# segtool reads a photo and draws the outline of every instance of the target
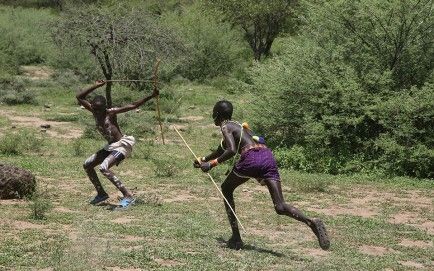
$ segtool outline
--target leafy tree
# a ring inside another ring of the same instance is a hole
[[[245,37],[254,53],[255,60],[260,60],[263,55],[269,56],[273,42],[278,35],[286,26],[290,20],[293,11],[293,7],[296,1],[294,0],[212,0],[208,0],[209,5],[222,12],[224,17],[235,26],[240,27],[245,32]]]
[[[231,72],[236,64],[242,60],[242,53],[247,52],[250,58],[250,51],[236,30],[232,29],[230,24],[226,22],[220,22],[215,15],[208,11],[200,4],[195,4],[182,8],[181,11],[167,12],[162,17],[162,21],[178,32],[186,45],[188,49],[188,53],[178,71],[182,76],[192,80],[201,80],[227,74]]]
[[[345,47],[345,54],[349,61],[353,61],[358,73],[365,81],[366,87],[370,88],[377,78],[377,75],[386,72],[390,73],[393,81],[392,86],[395,90],[406,88],[416,85],[420,87],[426,81],[434,67],[434,34],[432,30],[434,23],[434,5],[432,0],[394,0],[384,1],[380,0],[362,1],[346,1],[338,0],[315,6],[312,10],[318,15],[316,25],[321,26],[313,29],[318,31],[317,35],[325,40],[333,39],[336,43]]]
[[[126,6],[117,6],[109,8],[105,7],[87,6],[79,8],[72,8],[66,11],[54,28],[53,35],[57,45],[65,52],[79,48],[84,54],[88,54],[93,59],[95,68],[99,69],[100,73],[107,81],[114,78],[149,79],[154,60],[158,57],[162,58],[167,62],[184,50],[181,41],[174,35],[172,31],[160,25],[156,17],[139,8],[130,9]],[[112,106],[111,91],[111,82],[106,85],[106,94],[108,106]]]
[[[335,0],[321,5],[313,4],[309,6],[305,24],[297,37],[282,39],[276,44],[281,54],[256,65],[250,73],[255,90],[252,120],[254,129],[268,137],[267,141],[272,145],[289,149],[286,153],[286,163],[296,163],[291,167],[315,171],[333,173],[352,172],[366,170],[379,170],[395,175],[409,175],[419,177],[433,177],[434,163],[433,141],[434,133],[432,120],[434,116],[433,97],[433,50],[428,47],[434,40],[431,28],[433,20],[432,3],[422,0],[401,1],[395,0],[347,1]]]

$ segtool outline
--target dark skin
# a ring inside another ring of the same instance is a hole
[[[118,125],[116,115],[136,109],[151,99],[159,95],[159,93],[157,89],[150,95],[132,103],[122,107],[107,108],[106,103],[105,102],[95,101],[90,102],[86,100],[87,95],[88,95],[96,89],[106,84],[106,81],[97,81],[94,85],[80,91],[76,96],[79,103],[93,114],[98,131],[102,134],[109,144],[119,141],[123,136],[123,135]],[[93,168],[100,164],[105,160],[109,161],[107,169],[101,169],[101,173],[111,181],[122,193],[126,197],[132,197],[133,195],[130,190],[125,187],[121,183],[110,169],[111,167],[120,162],[112,154],[108,155],[102,150],[96,153],[90,163],[85,163],[84,168],[89,178],[94,185],[99,195],[107,195],[98,179],[97,174]]]
[[[229,160],[238,153],[245,147],[257,144],[254,140],[250,131],[245,128],[241,136],[240,125],[217,117],[214,121],[216,126],[220,126],[224,140],[225,150],[219,146],[217,150],[205,157],[200,161],[195,161],[195,167],[200,167],[204,172],[208,172],[212,167],[208,161],[215,159],[220,163]],[[305,216],[301,211],[285,202],[283,195],[280,181],[270,180],[263,180],[268,189],[272,199],[276,213],[280,215],[286,215],[306,224],[315,232],[312,219]],[[236,175],[231,171],[221,186],[223,194],[230,204],[233,210],[235,210],[233,191],[239,186],[249,180],[249,178],[242,178]],[[228,246],[233,249],[241,249],[243,245],[238,226],[235,216],[230,209],[226,202],[224,202],[227,214],[232,231],[232,235],[228,242]],[[238,150],[238,143],[240,146]]]

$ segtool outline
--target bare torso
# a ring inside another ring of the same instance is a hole
[[[117,119],[115,114],[111,114],[108,112],[104,114],[99,115],[94,113],[94,116],[95,120],[97,129],[102,136],[107,140],[109,144],[119,141],[122,137],[123,135],[117,123]]]

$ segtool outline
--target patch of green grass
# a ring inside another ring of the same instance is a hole
[[[39,152],[42,148],[44,144],[44,138],[39,135],[37,135],[35,131],[24,129],[16,131],[10,131],[0,137],[0,153],[7,155],[19,155],[26,151],[31,152]]]
[[[434,197],[432,182],[407,178],[385,179],[377,176],[361,175],[348,176],[342,175],[311,174],[281,170],[284,200],[298,207],[309,216],[318,216],[324,220],[329,231],[332,244],[330,252],[322,254],[311,229],[296,220],[276,214],[268,190],[252,180],[237,188],[234,194],[237,214],[248,232],[242,234],[246,248],[240,251],[227,250],[224,243],[231,233],[222,199],[206,175],[192,167],[193,157],[172,129],[165,130],[165,135],[170,144],[163,145],[155,141],[159,133],[154,111],[143,111],[120,116],[121,129],[136,137],[138,141],[131,157],[112,169],[125,185],[137,194],[138,204],[122,212],[109,211],[109,206],[90,206],[87,201],[96,194],[82,167],[83,161],[106,143],[95,130],[92,117],[88,112],[77,109],[73,92],[48,86],[39,90],[38,95],[54,106],[43,115],[54,118],[64,114],[78,115],[77,121],[65,119],[61,121],[73,121],[74,126],[84,129],[89,122],[89,132],[95,133],[95,138],[65,139],[46,136],[39,152],[24,151],[17,155],[0,154],[0,160],[25,168],[33,172],[42,186],[49,189],[49,200],[54,208],[45,213],[46,220],[28,220],[29,202],[14,202],[2,205],[2,216],[0,244],[0,269],[22,270],[50,268],[56,270],[84,270],[122,268],[149,270],[289,270],[382,270],[386,269],[407,270],[399,261],[413,261],[423,264],[426,270],[432,267],[432,249],[400,246],[402,239],[430,241],[432,236],[425,230],[407,224],[392,224],[388,220],[392,214],[414,210],[421,221],[433,221],[430,206],[420,207],[410,201],[393,205],[383,199],[384,194],[395,194],[397,199],[413,192],[429,199]],[[181,116],[205,116],[203,120],[192,122],[182,122],[190,127],[181,133],[198,156],[206,155],[219,144],[220,135],[212,124],[210,114],[213,104],[221,95],[229,99],[236,97],[209,86],[189,84],[173,87],[178,95],[188,92],[179,109]],[[370,218],[362,218],[356,215],[334,215],[310,211],[309,206],[330,208],[346,206],[350,209],[354,197],[362,197],[360,188],[375,191],[379,198],[374,202],[380,213]],[[96,170],[101,182],[110,196],[108,204],[117,204],[117,189]],[[379,256],[373,256],[360,252],[363,245],[383,247],[391,251]],[[40,106],[13,106],[14,113],[27,115],[41,111]],[[226,165],[221,165],[210,172],[219,186],[225,177]],[[140,130],[142,124],[156,132]],[[1,110],[10,110],[10,107],[0,106]],[[248,120],[248,112],[243,112],[244,116]],[[30,136],[28,141],[34,144]]]
[[[57,114],[47,118],[45,118],[49,121],[66,122],[76,122],[80,120],[80,116],[77,114]]]
[[[43,189],[39,185],[36,190],[29,199],[30,203],[30,218],[32,219],[39,220],[43,220],[47,218],[46,213],[53,208],[52,202],[51,201],[49,197],[47,189]]]
[[[174,177],[178,171],[178,170],[177,166],[173,160],[167,159],[153,159],[153,162],[155,166],[154,172],[157,177]]]

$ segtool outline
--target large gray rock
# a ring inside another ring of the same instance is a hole
[[[30,171],[16,167],[11,165],[7,165],[0,162],[0,199],[7,199],[22,198],[26,196],[30,196],[35,190],[36,185],[36,181],[34,175]]]

